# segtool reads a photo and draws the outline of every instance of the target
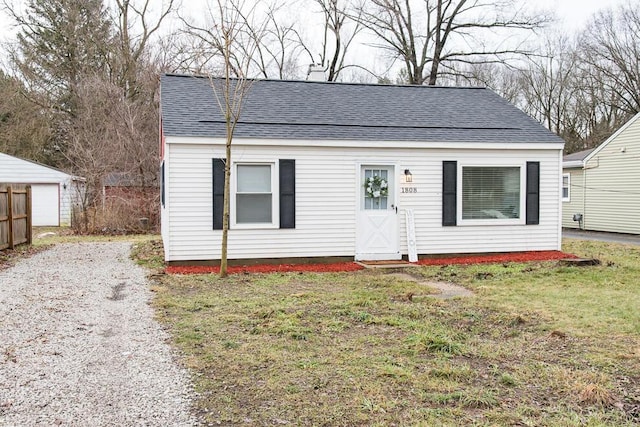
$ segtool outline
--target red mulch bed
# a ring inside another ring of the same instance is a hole
[[[426,258],[418,261],[418,265],[450,265],[454,264],[463,265],[486,263],[522,262],[535,261],[546,261],[570,258],[576,258],[576,256],[558,251],[533,251],[531,252],[524,252],[488,255],[477,255],[434,258]],[[271,264],[244,266],[228,266],[228,274],[272,273],[281,272],[344,272],[362,270],[362,266],[353,262],[343,262],[341,263],[313,264]],[[211,274],[219,272],[219,266],[167,266],[164,271],[168,274]]]
[[[418,261],[418,265],[449,265],[453,264],[464,265],[484,263],[526,262],[535,261],[547,261],[571,258],[577,258],[575,255],[564,253],[560,251],[532,251],[530,252],[523,252],[499,254],[490,254],[454,257],[432,258],[426,258]]]

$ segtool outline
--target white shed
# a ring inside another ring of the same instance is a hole
[[[73,176],[51,167],[27,160],[0,153],[0,183],[30,184],[32,189],[32,226],[71,226],[72,204],[78,194],[78,184],[82,179]]]
[[[561,248],[561,172],[563,141],[487,88],[472,88],[354,84],[301,81],[255,80],[248,92],[232,144],[229,259],[244,262],[253,259],[401,259],[414,246],[419,255],[557,250]],[[164,75],[161,82],[162,194],[161,220],[166,262],[174,263],[216,263],[220,257],[224,173],[225,125],[208,78],[179,75]],[[415,238],[406,230],[414,228]]]

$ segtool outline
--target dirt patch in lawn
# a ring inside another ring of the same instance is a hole
[[[400,278],[404,280],[413,281],[425,287],[437,290],[438,293],[431,295],[433,297],[443,299],[447,299],[461,297],[468,297],[473,296],[473,292],[468,289],[453,283],[437,281],[430,281],[418,279],[416,277],[406,273],[394,273],[393,276]]]

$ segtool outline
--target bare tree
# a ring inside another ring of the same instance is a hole
[[[12,54],[12,60],[29,89],[31,94],[40,96],[31,99],[45,108],[50,108],[71,116],[76,114],[76,94],[77,86],[84,75],[107,71],[110,46],[110,25],[105,8],[101,0],[28,0],[24,13],[8,1],[3,0],[4,7],[19,26],[16,49]]]
[[[144,217],[157,219],[157,193],[153,192],[139,196],[130,194],[129,200],[125,199],[117,205],[118,212],[105,210],[102,190],[107,176],[114,175],[126,179],[127,185],[142,190],[157,187],[157,160],[158,156],[157,139],[157,104],[147,102],[146,98],[130,99],[125,97],[120,86],[99,75],[84,78],[78,88],[78,112],[69,129],[69,144],[64,153],[74,172],[86,179],[81,202],[81,210],[76,217],[74,227],[82,233],[100,231],[103,227],[110,231],[140,231],[139,218]],[[153,92],[158,78],[150,74],[144,90]]]
[[[596,14],[592,22],[582,36],[581,41],[583,48],[581,52],[586,67],[596,72],[603,78],[602,82],[608,90],[616,95],[613,99],[602,101],[613,101],[615,107],[629,114],[640,112],[640,68],[638,64],[640,60],[640,46],[637,42],[640,38],[640,2],[633,3],[629,2],[615,10],[609,9]]]
[[[191,57],[190,61],[199,63],[203,71],[213,75],[224,75],[228,72],[230,78],[239,78],[246,77],[255,61],[254,56],[264,30],[264,22],[262,28],[254,27],[254,20],[258,6],[263,2],[254,2],[252,7],[247,7],[244,0],[208,0],[204,22],[198,23],[184,17],[180,18],[184,25],[185,29],[183,33],[188,42],[183,45],[185,57]]]
[[[53,167],[69,168],[63,154],[68,142],[68,125],[78,113],[78,88],[85,75],[105,72],[108,68],[108,57],[110,49],[110,29],[107,12],[101,0],[29,0],[23,4],[24,8],[19,7],[19,3],[2,0],[4,8],[18,26],[17,40],[9,54],[14,73],[21,81],[21,95],[29,100],[48,123],[50,131],[47,152],[47,159]]]
[[[152,41],[177,0],[166,0],[162,10],[151,10],[152,0],[114,0],[115,15],[109,13],[102,0],[28,0],[24,12],[9,0],[1,0],[20,28],[16,48],[12,60],[22,84],[10,85],[31,101],[32,109],[20,110],[22,126],[28,123],[35,127],[44,121],[41,134],[31,134],[40,146],[40,136],[47,138],[47,146],[41,148],[50,164],[87,178],[83,214],[91,208],[98,214],[98,200],[103,178],[110,173],[126,174],[140,188],[157,186],[157,109],[158,69],[151,63]],[[140,216],[140,210],[155,211],[153,203],[139,205],[136,215]],[[41,159],[43,153],[30,153],[28,158]],[[12,117],[16,117],[18,104],[13,104]]]
[[[346,60],[347,54],[357,35],[362,30],[362,26],[360,22],[360,12],[353,8],[350,0],[314,0],[314,2],[320,9],[322,15],[323,31],[323,36],[321,42],[321,51],[318,57],[314,56],[307,44],[301,41],[302,45],[309,56],[312,63],[319,63],[327,67],[327,81],[336,81],[343,70],[350,65],[346,65]]]
[[[410,84],[423,84],[436,85],[439,74],[448,73],[457,73],[455,63],[501,62],[511,56],[531,53],[519,44],[512,46],[503,45],[504,40],[494,42],[491,47],[482,42],[486,35],[497,41],[496,32],[507,29],[512,36],[516,32],[528,32],[539,28],[550,20],[545,14],[526,15],[520,1],[514,0],[363,0],[358,8],[359,14],[358,21],[376,35],[380,41],[375,46],[384,49],[395,59],[402,61]]]
[[[161,65],[161,69],[165,71],[172,72],[192,73],[202,75],[217,69],[216,62],[220,60],[220,54],[217,48],[212,47],[210,42],[205,38],[191,34],[191,30],[183,31],[179,30],[178,33],[170,37],[166,37],[159,41],[159,45],[156,52],[157,62]]]
[[[161,9],[155,13],[155,18],[152,18],[151,4],[159,4],[150,0],[142,0],[138,2],[134,0],[115,0],[117,29],[118,51],[115,57],[119,71],[117,75],[119,85],[124,90],[126,97],[133,98],[140,93],[141,88],[138,82],[138,66],[148,53],[149,45],[152,37],[160,29],[163,22],[172,12],[176,0],[168,0],[162,2]]]
[[[565,152],[569,153],[592,147],[602,141],[602,136],[611,130],[610,121],[617,121],[613,112],[602,100],[605,95],[596,73],[588,73],[582,68],[579,55],[573,42],[561,35],[552,35],[546,40],[540,56],[529,58],[519,69],[500,64],[481,64],[472,66],[470,70],[465,70],[463,74],[469,76],[472,83],[481,83],[491,88],[534,118],[565,140]]]
[[[617,107],[622,104],[619,99],[619,92],[610,90],[607,76],[603,75],[599,70],[591,68],[580,59],[578,63],[578,69],[574,77],[577,88],[575,95],[576,109],[575,113],[576,119],[579,124],[579,133],[582,137],[582,141],[578,144],[574,144],[570,139],[565,150],[569,152],[595,147],[601,143],[612,134],[630,118],[631,114]]]
[[[0,70],[0,152],[24,158],[47,163],[52,162],[52,155],[56,154],[52,152],[51,141],[52,132],[48,114],[37,105],[30,101],[30,95],[24,96],[29,91],[20,80],[15,77],[6,74]]]
[[[577,68],[577,60],[574,48],[567,37],[553,35],[545,41],[544,55],[530,58],[527,65],[519,74],[525,111],[544,124],[548,129],[561,136],[576,129],[575,120],[575,103],[577,87],[575,80]]]
[[[274,78],[284,79],[294,77],[298,74],[297,59],[303,48],[300,42],[300,36],[293,22],[284,22],[282,10],[290,6],[288,3],[272,4],[268,5],[263,13],[265,19],[255,28],[252,20],[253,16],[248,16],[243,13],[241,15],[246,32],[253,38],[254,42],[249,44],[241,43],[239,46],[245,57],[250,58],[252,69],[265,78]],[[247,51],[247,49],[255,51],[253,52]]]
[[[455,73],[455,84],[460,86],[467,85],[477,85],[484,86],[489,88],[511,103],[517,105],[521,103],[522,90],[519,80],[519,70],[504,64],[488,63],[480,63],[476,64],[468,64],[459,72]]]
[[[206,44],[219,54],[219,67],[222,75],[218,77],[210,75],[209,80],[225,125],[225,162],[223,208],[223,222],[221,248],[220,277],[227,277],[228,239],[230,216],[230,190],[232,151],[232,144],[235,130],[240,118],[244,101],[254,80],[250,78],[251,66],[255,60],[254,56],[262,40],[268,20],[258,23],[255,19],[257,9],[262,6],[260,2],[253,2],[242,0],[215,0],[208,8],[208,22],[200,26],[183,19],[188,34]]]

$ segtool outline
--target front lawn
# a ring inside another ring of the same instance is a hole
[[[433,298],[433,289],[385,271],[364,271],[348,273],[291,273],[235,275],[223,280],[213,275],[154,275],[155,306],[160,320],[166,325],[192,374],[199,397],[196,409],[206,423],[228,425],[302,425],[315,426],[396,425],[400,426],[477,425],[619,426],[640,424],[640,250],[632,247],[591,242],[569,241],[564,251],[599,258],[604,264],[593,267],[564,267],[555,262],[462,266],[428,267],[404,270],[422,280],[450,281],[476,292],[472,298],[445,300]],[[147,259],[155,255],[142,244],[137,256]]]

